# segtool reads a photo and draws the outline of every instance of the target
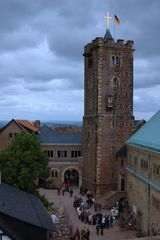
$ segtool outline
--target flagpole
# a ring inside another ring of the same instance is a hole
[[[114,22],[114,41],[116,41],[115,36],[115,19]]]

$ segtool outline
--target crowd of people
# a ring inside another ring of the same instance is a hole
[[[70,240],[90,240],[90,231],[89,229],[91,225],[95,226],[95,231],[97,235],[103,235],[104,229],[108,229],[112,227],[115,224],[119,214],[119,203],[117,202],[115,206],[111,209],[109,214],[102,214],[101,208],[101,204],[99,204],[93,196],[91,192],[82,187],[81,186],[79,195],[75,195],[73,201],[73,208],[74,206],[76,213],[77,211],[77,216],[81,222],[87,225],[87,224],[89,225],[80,230],[77,228],[70,238]],[[74,193],[69,183],[65,184],[64,182],[62,189],[58,189],[58,195],[62,193],[63,196],[67,191],[69,193],[70,197],[72,197]]]
[[[116,204],[114,208],[111,209],[110,214],[102,214],[101,209],[101,205],[97,203],[95,198],[91,195],[93,194],[88,194],[88,192],[83,193],[80,189],[80,195],[78,196],[74,196],[73,206],[77,212],[77,216],[82,223],[88,224],[88,227],[86,227],[80,231],[77,229],[73,236],[72,235],[71,240],[89,240],[90,236],[90,232],[89,228],[91,224],[95,226],[95,232],[99,235],[103,235],[103,233],[104,229],[108,229],[114,225],[115,224],[118,217],[118,203]],[[81,196],[86,195],[86,200],[82,200],[85,199]]]

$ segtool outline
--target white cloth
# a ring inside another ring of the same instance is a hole
[[[54,214],[51,214],[51,218],[53,223],[58,223],[59,222],[59,218]]]

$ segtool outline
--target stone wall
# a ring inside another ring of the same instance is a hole
[[[128,146],[128,165],[129,169],[127,173],[127,191],[129,203],[130,207],[136,206],[137,210],[136,218],[144,234],[148,235],[160,235],[160,173],[155,168],[155,164],[159,165],[160,159],[160,155],[159,153],[149,151],[144,149]],[[140,217],[141,219],[141,223],[139,223]]]
[[[62,186],[62,185],[64,181],[64,175],[66,171],[70,169],[74,169],[78,172],[79,176],[79,186],[83,185],[82,184],[82,172],[83,154],[83,149],[82,145],[76,145],[72,144],[74,145],[41,145],[43,151],[53,151],[53,157],[50,157],[49,160],[49,165],[51,169],[51,171],[54,170],[56,170],[58,174],[56,178],[55,176],[53,179],[54,185],[56,187]],[[81,157],[72,157],[71,155],[71,151],[81,151]],[[57,154],[59,150],[62,151],[67,151],[67,157],[58,157],[58,154]]]
[[[132,47],[134,42],[130,41],[126,43],[119,40],[116,43],[110,39],[107,43],[104,43],[102,38],[97,38],[85,46],[84,56],[85,58],[85,99],[84,124],[84,156],[83,179],[83,184],[96,193],[96,195],[100,195],[110,190],[116,189],[118,184],[117,182],[115,165],[116,153],[118,151],[123,147],[124,143],[131,135],[133,131],[133,53],[134,49]],[[113,56],[118,58],[118,62],[116,65],[111,61]]]

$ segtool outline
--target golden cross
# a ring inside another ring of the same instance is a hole
[[[107,12],[107,16],[104,16],[104,17],[106,20],[106,28],[109,29],[110,19],[113,17],[109,16],[109,12]]]

